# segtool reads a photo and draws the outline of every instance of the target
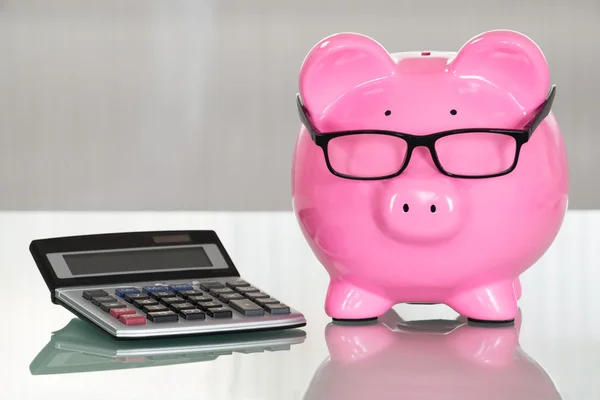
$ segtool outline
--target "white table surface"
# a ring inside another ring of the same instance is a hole
[[[329,277],[306,245],[292,213],[154,213],[0,212],[0,270],[3,278],[2,301],[7,308],[0,315],[0,350],[1,362],[0,398],[7,399],[156,399],[321,399],[323,388],[327,388],[330,398],[341,392],[344,399],[361,398],[365,390],[375,398],[470,398],[486,399],[495,398],[484,390],[497,386],[514,387],[521,370],[511,370],[511,363],[503,364],[483,381],[478,373],[471,378],[462,361],[447,352],[452,346],[438,350],[450,369],[442,370],[435,365],[425,368],[410,368],[406,354],[394,353],[400,346],[390,343],[388,351],[365,360],[357,359],[355,366],[339,364],[324,366],[330,356],[324,330],[330,321],[322,309]],[[32,375],[29,365],[48,343],[52,333],[66,326],[75,316],[49,301],[49,293],[28,251],[30,240],[38,238],[78,234],[163,229],[213,229],[217,232],[245,279],[304,313],[307,319],[306,340],[287,351],[225,355],[210,361],[154,367],[48,375]],[[550,381],[530,379],[509,398],[543,386],[562,399],[600,399],[600,212],[569,212],[559,235],[552,247],[535,266],[522,275],[523,296],[520,302],[523,317],[519,339],[520,348],[549,376]],[[395,309],[403,319],[456,318],[456,313],[444,306],[397,305]],[[347,329],[351,344],[345,355],[353,359],[357,352],[369,352],[374,344],[364,344]],[[414,346],[409,350],[411,359],[419,360],[431,349]],[[393,369],[395,379],[377,379]],[[344,376],[353,377],[351,382],[329,382]],[[491,346],[473,341],[473,356],[477,356],[477,346]],[[359,369],[365,380],[355,378]],[[435,394],[436,386],[445,392]],[[489,368],[484,361],[479,368]]]

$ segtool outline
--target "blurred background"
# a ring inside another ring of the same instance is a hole
[[[600,208],[600,184],[596,175],[600,170],[600,137],[595,127],[600,89],[600,0],[480,0],[364,1],[168,0],[90,0],[0,0],[0,210],[291,210],[290,173],[292,154],[299,123],[294,102],[300,65],[309,49],[324,36],[343,31],[359,32],[375,38],[391,52],[419,50],[456,50],[470,38],[484,31],[501,28],[521,31],[537,42],[546,55],[558,92],[554,109],[564,134],[570,159],[572,209]]]

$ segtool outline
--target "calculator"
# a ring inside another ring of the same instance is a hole
[[[36,356],[30,364],[30,374],[35,375],[64,374],[142,368],[211,361],[234,353],[243,354],[284,351],[291,350],[292,346],[301,344],[305,341],[306,333],[300,329],[281,330],[223,335],[201,335],[173,338],[162,338],[133,341],[114,340],[99,328],[81,319],[74,318],[65,326],[52,334],[49,342]]]
[[[265,288],[254,285],[241,276],[216,233],[208,230],[164,231],[109,233],[39,239],[31,241],[30,251],[51,294],[52,302],[64,307],[79,317],[89,321],[118,339],[136,339],[298,328],[307,325],[304,315],[280,299],[272,297]]]

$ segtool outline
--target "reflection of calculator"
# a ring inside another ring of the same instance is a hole
[[[292,345],[305,342],[306,333],[298,329],[211,336],[194,336],[182,338],[166,338],[137,341],[116,341],[95,326],[78,319],[74,319],[62,329],[53,333],[50,341],[30,364],[30,372],[34,375],[57,374],[139,368],[208,361],[234,353],[249,353],[283,351],[290,350]]]
[[[51,293],[52,301],[65,307],[77,315],[94,323],[115,337],[127,339],[294,328],[306,325],[304,315],[241,278],[237,270],[215,232],[211,231],[163,231],[103,234],[34,240],[29,248]]]

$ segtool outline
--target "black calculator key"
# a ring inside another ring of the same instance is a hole
[[[100,296],[98,297],[93,297],[92,299],[92,303],[97,306],[98,306],[102,303],[108,303],[117,302],[117,299],[111,296]]]
[[[197,308],[193,305],[189,303],[184,303],[186,302],[182,303],[175,303],[170,305],[170,309],[175,312],[178,312],[182,310],[193,309]]]
[[[203,294],[203,292],[196,290],[182,290],[184,291],[179,291],[178,294],[179,296],[185,298],[183,299],[188,299],[188,297],[193,296],[202,296]]]
[[[231,300],[228,304],[230,307],[244,315],[249,316],[256,316],[264,314],[264,310],[259,306],[251,301],[247,299],[241,300]]]
[[[163,304],[167,306],[170,306],[171,304],[180,303],[184,303],[185,301],[184,299],[177,297],[165,297],[167,298],[163,298],[159,301]]]
[[[206,318],[205,313],[198,309],[194,308],[190,309],[185,309],[180,311],[179,314],[181,317],[187,320],[201,320]]]
[[[147,313],[152,312],[164,311],[168,311],[169,309],[165,306],[161,304],[157,304],[155,305],[148,305],[143,307],[143,311]]]
[[[154,292],[150,293],[150,296],[155,299],[158,300],[163,299],[161,298],[176,297],[176,294],[173,292],[168,291],[164,291],[162,292]]]
[[[208,296],[188,296],[186,300],[195,304],[203,303],[208,302],[212,302],[214,299],[212,297]]]
[[[259,292],[261,291],[257,288],[252,286],[248,286],[246,287],[236,287],[235,290],[240,293]]]
[[[213,318],[232,318],[233,314],[231,310],[224,308],[211,308],[206,310],[206,314]]]
[[[210,294],[216,297],[217,297],[222,294],[233,293],[235,293],[232,289],[228,288],[211,288],[210,290]]]
[[[136,300],[144,300],[149,299],[149,296],[147,294],[141,293],[139,294],[126,294],[124,298],[124,299],[130,303],[132,303]]]
[[[227,303],[231,300],[235,300],[244,299],[244,298],[241,294],[237,293],[233,292],[235,293],[228,293],[222,294],[218,296],[219,300],[223,301],[223,302]]]
[[[116,308],[125,308],[128,306],[126,305],[121,303],[115,302],[111,302],[113,303],[100,303],[100,307],[103,311],[108,312],[110,312],[111,309]]]
[[[177,314],[172,311],[159,311],[157,312],[151,312],[147,314],[147,319],[155,323],[173,322],[177,322],[178,320],[178,314]]]
[[[289,314],[290,312],[290,308],[284,304],[279,303],[277,304],[267,304],[264,306],[265,310],[271,314]]]
[[[158,305],[159,304],[156,300],[147,298],[148,299],[134,300],[134,303],[133,301],[134,306],[140,309],[143,309],[144,306],[154,305]]]
[[[245,281],[241,279],[237,279],[239,280],[235,280],[227,282],[226,281],[226,285],[231,288],[241,287],[246,286],[250,286],[250,284]]]
[[[246,293],[243,295],[249,299],[253,300],[265,298],[269,298],[270,296],[267,294],[263,292],[249,292],[251,293]]]
[[[205,302],[203,303],[199,303],[198,306],[199,307],[204,310],[207,310],[213,308],[222,308],[223,306],[222,304],[214,302]]]
[[[273,298],[259,298],[255,300],[256,303],[262,306],[264,306],[268,304],[276,304],[280,303],[279,301]]]
[[[88,300],[90,300],[94,297],[98,297],[107,296],[110,294],[103,290],[88,290],[83,292],[83,297]]]
[[[215,281],[207,281],[199,284],[199,286],[202,290],[206,291],[210,291],[210,289],[224,288],[225,287],[222,283]]]

